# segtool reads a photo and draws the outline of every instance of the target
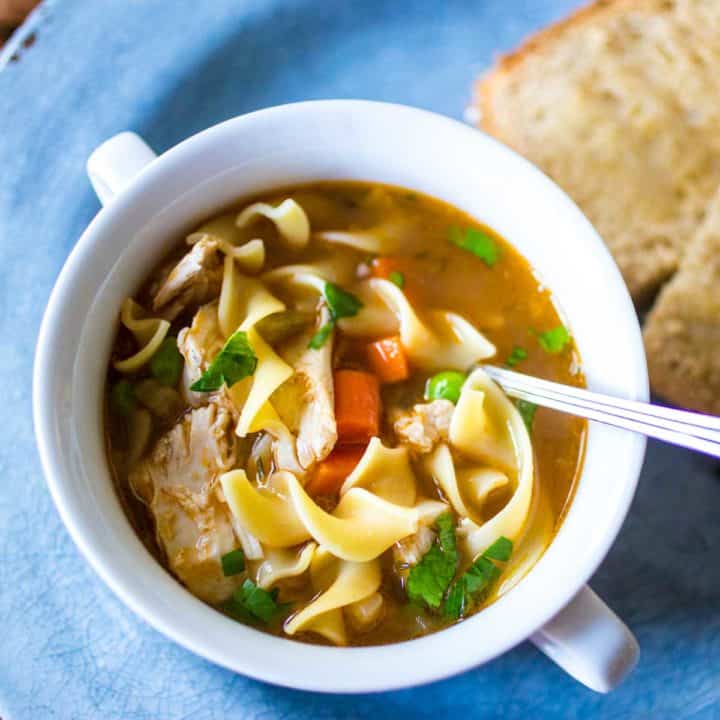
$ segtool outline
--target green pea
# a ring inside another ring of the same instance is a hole
[[[152,375],[163,385],[171,387],[176,386],[182,373],[183,359],[177,347],[177,343],[175,337],[166,337],[150,360],[150,370]]]
[[[112,387],[110,395],[110,406],[113,413],[125,417],[129,416],[135,406],[135,398],[133,384],[126,379],[122,379]]]
[[[466,374],[456,371],[443,371],[429,378],[426,384],[425,391],[425,400],[446,399],[456,404],[460,396],[461,390],[466,378]]]

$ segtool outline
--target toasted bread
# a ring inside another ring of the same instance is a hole
[[[720,190],[712,202],[705,219],[692,241],[677,273],[662,290],[646,321],[644,335],[652,386],[659,395],[677,405],[720,416]]]
[[[475,101],[483,128],[533,161],[569,193],[595,225],[617,261],[635,301],[643,306],[676,270],[688,244],[702,220],[709,202],[720,181],[720,3],[706,0],[601,0],[531,38],[519,50],[502,58],[494,69],[477,83]]]

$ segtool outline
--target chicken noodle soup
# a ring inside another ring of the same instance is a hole
[[[108,372],[107,437],[112,469],[130,519],[150,550],[190,592],[238,621],[293,639],[342,645],[376,644],[413,638],[454,623],[483,608],[521,579],[549,544],[560,523],[582,461],[584,422],[507,398],[479,367],[490,362],[577,386],[584,383],[572,338],[526,261],[493,231],[440,201],[395,187],[338,182],[305,186],[249,201],[194,228],[124,307]]]

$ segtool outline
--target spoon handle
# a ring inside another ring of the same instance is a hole
[[[483,368],[510,396],[591,420],[639,433],[676,445],[705,453],[720,458],[720,418],[636,401],[621,399],[580,388],[565,385],[490,366]]]

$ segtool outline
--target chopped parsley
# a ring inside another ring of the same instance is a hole
[[[494,238],[485,231],[475,228],[467,228],[463,231],[457,226],[451,226],[449,229],[449,239],[452,244],[473,254],[485,263],[488,267],[492,267],[498,260],[500,256],[500,249]]]
[[[183,358],[178,349],[177,342],[175,337],[166,337],[152,357],[150,361],[150,372],[162,385],[173,387],[178,384],[182,372],[183,364]]]
[[[312,349],[318,349],[322,347],[329,337],[334,327],[334,321],[330,321],[321,326],[320,328],[311,338],[307,346]]]
[[[113,386],[110,393],[110,407],[112,412],[123,417],[129,417],[135,406],[135,395],[132,383],[126,379],[122,379]]]
[[[189,387],[194,392],[210,392],[219,389],[224,383],[229,388],[242,379],[253,374],[257,366],[257,358],[249,343],[245,332],[238,330],[232,335],[204,373]]]
[[[545,332],[537,333],[538,342],[545,351],[552,354],[557,354],[563,351],[566,346],[570,343],[571,337],[568,330],[564,326],[560,325]]]
[[[362,302],[355,296],[343,290],[332,282],[326,282],[323,293],[331,316],[331,321],[322,326],[312,337],[307,346],[312,349],[318,349],[322,347],[329,337],[335,323],[342,318],[355,316],[363,306]]]
[[[529,401],[519,399],[514,402],[527,428],[529,433],[531,432],[536,412],[538,408],[536,404]]]
[[[510,367],[514,367],[523,360],[527,359],[528,355],[527,350],[520,346],[515,345],[512,350],[505,363]]]
[[[476,559],[466,572],[461,575],[450,587],[443,609],[443,614],[448,618],[459,619],[466,614],[471,605],[485,598],[501,574],[501,570],[494,561],[504,563],[508,561],[511,555],[513,547],[512,541],[502,535]]]
[[[456,571],[458,562],[458,554],[455,534],[454,519],[451,513],[447,512],[437,517],[436,524],[438,531],[438,538],[427,553],[423,557],[418,564],[411,569],[407,581],[407,591],[409,599],[413,602],[426,605],[432,608],[439,608],[441,604],[446,591],[452,581]]]
[[[336,321],[342,318],[355,316],[363,306],[360,300],[352,294],[345,291],[333,283],[327,281],[324,288],[324,293],[332,319]]]
[[[396,271],[391,271],[388,276],[388,279],[394,284],[401,289],[405,286],[405,278],[402,272]]]
[[[247,578],[242,585],[234,591],[230,599],[223,604],[222,609],[230,615],[246,622],[260,621],[267,624],[284,612],[288,608],[287,604],[277,602],[278,589],[267,591],[257,586]]]
[[[245,557],[243,552],[241,549],[237,549],[224,554],[221,558],[221,563],[223,574],[227,577],[239,574],[245,569]]]

